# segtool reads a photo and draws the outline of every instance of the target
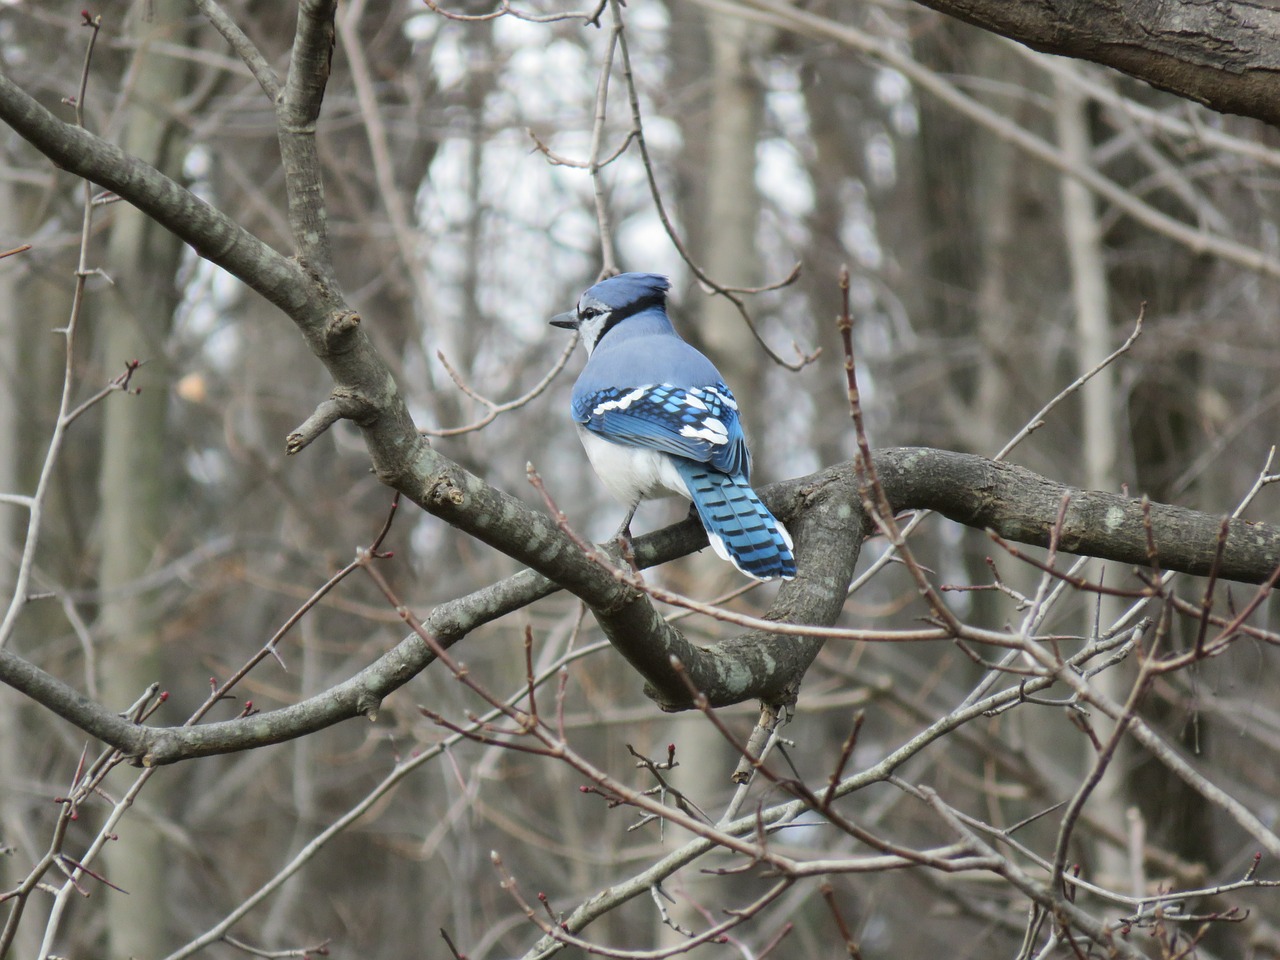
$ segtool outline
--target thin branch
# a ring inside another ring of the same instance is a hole
[[[1189,225],[1140,200],[1132,192],[1092,168],[1073,164],[1058,148],[964,93],[954,84],[902,51],[900,46],[804,9],[771,0],[696,0],[700,5],[731,11],[759,10],[776,26],[808,36],[832,40],[896,70],[947,105],[1039,161],[1075,179],[1144,226],[1175,241],[1196,254],[1207,254],[1270,277],[1280,277],[1280,260],[1259,249]]]
[[[643,123],[638,92],[632,70],[626,33],[621,28],[622,21],[620,0],[609,0],[609,7],[615,23],[619,28],[618,39],[636,139],[655,209],[664,230],[684,262],[706,289],[723,296],[733,304],[759,345],[774,362],[790,370],[798,371],[817,359],[821,349],[806,354],[793,344],[798,360],[786,361],[765,342],[741,297],[731,288],[723,286],[708,275],[694,260],[679,236],[667,212],[643,131]],[[761,292],[782,288],[795,282],[801,273],[798,263],[787,277],[773,284],[750,291]]]
[[[600,161],[607,113],[609,82],[613,67],[615,53],[623,31],[622,19],[615,13],[613,17],[605,53],[599,70],[589,154],[588,169],[592,183],[594,200],[602,254],[601,278],[620,273],[618,265],[612,226],[601,168],[611,160]],[[636,133],[634,128],[623,143],[623,149],[631,142]],[[602,0],[601,11],[606,3]]]
[[[44,519],[44,509],[66,433],[72,421],[72,395],[75,384],[75,339],[85,297],[86,279],[91,273],[88,261],[94,211],[91,184],[85,179],[81,182],[82,219],[71,306],[67,324],[59,331],[64,339],[62,383],[57,416],[41,466],[34,493],[26,504],[28,513],[26,530],[10,599],[0,626],[0,655],[11,656],[5,649],[13,635],[18,619],[28,600],[28,593]],[[83,107],[87,92],[93,53],[101,26],[101,17],[90,17],[86,11],[83,15],[83,24],[91,30],[86,46],[77,94],[73,102],[76,124],[74,128],[83,132]],[[1,76],[0,85],[8,82]]]
[[[196,7],[227,42],[248,68],[270,100],[275,104],[281,92],[280,80],[257,47],[216,0],[193,0]]]
[[[895,520],[894,511],[877,472],[862,414],[853,342],[853,321],[850,306],[850,278],[848,269],[845,265],[840,271],[841,312],[836,320],[842,344],[849,411],[854,430],[857,453],[854,462],[863,508],[892,546],[911,574],[921,595],[929,606],[936,620],[953,636],[957,636],[960,625],[958,617],[949,609],[908,547],[902,531]]]
[[[564,368],[572,356],[578,344],[578,337],[576,332],[546,374],[526,393],[510,401],[498,402],[484,397],[467,385],[441,352],[437,350],[437,357],[460,390],[465,394],[486,408],[486,413],[479,419],[461,427],[435,429],[423,428],[419,431],[425,435],[439,437],[451,437],[483,429],[501,415],[523,407],[544,392]]]
[[[578,19],[585,21],[589,25],[598,26],[608,0],[602,0],[593,11],[573,11],[551,14],[532,14],[512,7],[509,0],[499,0],[497,10],[482,14],[461,14],[446,10],[434,0],[423,0],[424,4],[434,12],[447,19],[463,22],[486,22],[506,16],[534,23],[547,23]]]
[[[1131,350],[1142,333],[1146,306],[1145,302],[1140,305],[1133,329],[1125,341],[1110,354],[1058,392],[1058,394],[1036,412],[1021,430],[1010,439],[992,459],[999,461],[1005,459],[1022,441],[1045,422],[1045,418],[1058,406],[1081,389],[1084,385]]]

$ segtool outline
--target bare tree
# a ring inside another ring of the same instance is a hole
[[[15,333],[34,298],[13,299],[1,356],[15,384],[0,425],[37,467],[4,475],[14,557],[0,637],[5,779],[42,804],[5,801],[5,839],[15,850],[0,954],[189,956],[208,948],[282,957],[328,950],[395,957],[425,938],[456,956],[547,956],[570,945],[617,957],[668,956],[714,942],[754,957],[789,950],[929,954],[976,932],[1014,956],[1216,956],[1274,948],[1274,765],[1249,760],[1280,745],[1280,705],[1253,687],[1274,661],[1270,597],[1280,570],[1280,528],[1245,517],[1279,476],[1265,451],[1275,353],[1263,334],[1279,268],[1272,211],[1248,218],[1279,157],[1258,127],[1236,127],[912,8],[829,13],[760,0],[698,3],[709,34],[665,49],[691,5],[543,12],[301,3],[288,49],[279,10],[197,0],[198,23],[149,6],[125,29],[87,11],[76,25],[21,5],[1,11],[0,115],[13,133],[1,267],[28,292],[62,281],[60,395],[19,364]],[[633,559],[591,542],[584,471],[550,469],[577,454],[546,405],[573,348],[544,336],[542,314],[642,254],[682,272],[707,345],[746,380],[762,446],[788,452],[762,496],[795,536],[800,573],[770,593],[729,591],[698,563],[667,582],[642,573],[707,545],[691,519],[635,539]],[[1067,23],[1035,4],[928,4],[1028,45],[1116,67],[1214,109],[1270,120],[1267,18],[1135,3]],[[663,70],[695,87],[703,40],[714,52],[707,143],[663,84]],[[1140,764],[1159,770],[1149,781],[1201,819],[1169,833],[1135,785]],[[1233,311],[1258,322],[1201,350],[1191,318]],[[1197,753],[1202,713],[1241,730],[1249,748]],[[664,742],[661,712],[697,711],[701,735]],[[1242,436],[1247,454],[1222,486],[1196,482]],[[680,775],[715,751],[736,770],[727,785]],[[677,129],[695,169],[669,176]],[[182,894],[179,915],[149,920],[168,890]],[[921,919],[923,901],[954,907],[947,919]],[[112,914],[123,885],[141,910]],[[914,444],[872,450],[867,434]],[[1202,686],[1248,684],[1245,697]]]

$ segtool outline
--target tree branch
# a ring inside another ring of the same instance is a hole
[[[202,257],[222,267],[293,317],[314,311],[317,305],[305,274],[293,263],[232,220],[145,162],[81,128],[60,120],[0,73],[0,118],[59,167],[111,190],[188,243]]]
[[[1141,500],[1103,492],[1080,490],[1048,479],[1022,467],[980,457],[926,448],[903,448],[878,452],[874,461],[895,510],[929,508],[967,526],[991,530],[1005,538],[1027,544],[1047,547],[1063,496],[1071,498],[1056,542],[1060,551],[1145,567],[1148,562]],[[1213,567],[1222,517],[1177,506],[1152,503],[1149,509],[1160,568],[1206,577]],[[1218,571],[1221,578],[1254,584],[1264,582],[1280,564],[1280,530],[1270,525],[1237,519],[1229,522],[1227,546]]]
[[[1243,0],[1223,0],[1169,4],[1159,0],[1096,0],[1090,3],[1046,3],[1041,0],[916,0],[926,6],[1044,52],[1082,59],[1112,67],[1147,83],[1223,113],[1241,114],[1275,124],[1280,120],[1280,8]]]
[[[277,103],[277,126],[285,177],[289,216],[293,236],[300,255],[319,280],[336,292],[320,161],[316,145],[316,128],[330,72],[335,38],[336,0],[304,0],[300,3],[289,72]]]
[[[777,702],[792,698],[821,641],[754,632],[707,648],[696,647],[658,614],[647,595],[586,557],[551,520],[440,455],[420,438],[389,369],[334,285],[298,266],[143,162],[54,116],[0,76],[0,116],[56,163],[117,193],[288,312],[335,380],[334,395],[356,413],[377,477],[432,514],[543,574],[519,576],[433,612],[427,623],[442,643],[454,643],[477,624],[546,594],[552,580],[590,604],[607,636],[646,678],[651,696],[667,710],[689,707],[687,683],[670,665],[674,655],[695,687],[716,705],[756,698]],[[1071,490],[1020,468],[935,449],[881,451],[875,462],[893,509],[930,508],[964,524],[994,529],[1010,540],[1046,545],[1065,492],[1071,496],[1057,543],[1062,550],[1145,565],[1146,539],[1139,502],[1112,495]],[[152,764],[286,740],[356,715],[372,715],[384,697],[431,662],[430,650],[412,637],[344,684],[285,710],[187,730],[124,730],[99,708],[47,675],[30,674],[25,663],[0,661],[0,680],[14,684],[87,731]],[[841,465],[770,489],[765,500],[796,534],[801,576],[781,587],[768,619],[828,627],[840,614],[865,525],[851,466]],[[290,179],[314,175],[314,124],[327,77],[333,3],[310,2],[300,8],[300,32],[281,110],[283,149],[300,151],[289,163]],[[1207,574],[1216,550],[1219,519],[1179,508],[1154,506],[1150,514],[1162,568]],[[1219,576],[1261,583],[1280,562],[1280,540],[1274,529],[1233,520]],[[320,195],[301,181],[297,197],[309,196],[307,216],[293,219],[301,244],[323,269],[327,246]],[[670,542],[684,553],[705,543],[694,524],[684,524]]]
[[[883,487],[895,510],[929,508],[965,525],[990,529],[1013,541],[1047,546],[1065,493],[1070,501],[1057,538],[1060,550],[1146,566],[1147,552],[1141,501],[1110,494],[1076,490],[1011,464],[928,448],[900,448],[877,452],[875,460]],[[591,602],[604,632],[646,679],[649,695],[667,710],[691,707],[687,684],[671,669],[670,656],[678,656],[693,684],[717,706],[754,698],[776,701],[793,696],[822,641],[756,631],[700,649],[656,614],[641,592],[618,583],[609,572],[586,559],[544,515],[532,514],[544,529],[529,529],[531,541],[545,536],[538,565],[563,570],[575,593]],[[356,716],[371,716],[384,698],[434,662],[432,652],[415,634],[340,685],[281,710],[190,728],[138,728],[17,657],[0,657],[0,678],[88,732],[152,765],[241,750],[292,739]],[[785,622],[830,626],[840,614],[865,526],[852,465],[843,463],[810,476],[765,487],[761,496],[795,533],[801,563],[796,581],[783,585],[768,617]],[[447,649],[474,630],[557,590],[557,585],[528,569],[467,596],[437,606],[423,621],[427,630]],[[1149,509],[1161,569],[1206,576],[1217,550],[1221,518],[1180,507],[1152,504]],[[1280,531],[1270,525],[1231,520],[1218,576],[1250,583],[1263,582],[1280,562]],[[705,535],[696,523],[685,522],[636,540],[636,561],[647,568],[705,546]],[[519,529],[518,518],[509,513],[506,521]]]

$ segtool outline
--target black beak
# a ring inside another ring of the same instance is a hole
[[[561,328],[574,330],[578,329],[580,325],[580,321],[575,311],[570,311],[554,316],[549,322],[550,325]]]

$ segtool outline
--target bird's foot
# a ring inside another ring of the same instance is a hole
[[[636,561],[633,546],[633,540],[629,528],[620,530],[614,536],[613,541],[617,546],[620,557],[635,574],[640,575],[640,569]]]
[[[629,509],[622,523],[612,539],[617,545],[621,559],[627,564],[634,573],[639,574],[640,572],[635,560],[630,525],[639,503]]]

